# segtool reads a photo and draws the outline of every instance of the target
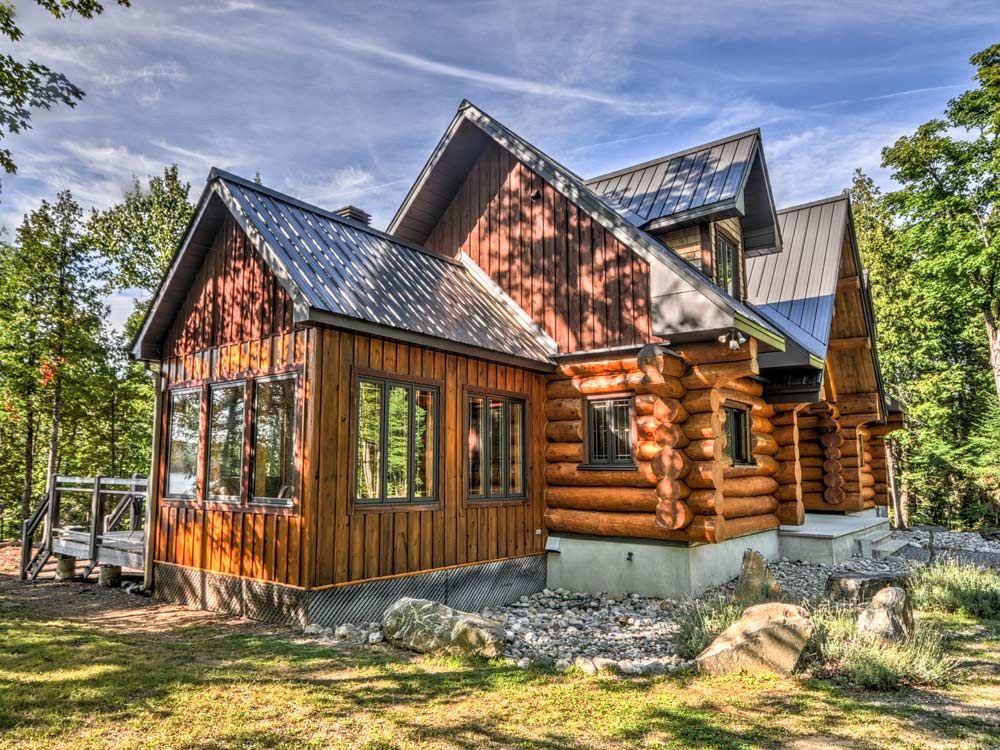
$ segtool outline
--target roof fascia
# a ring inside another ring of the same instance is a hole
[[[661,232],[674,227],[679,227],[687,223],[692,223],[705,218],[712,220],[728,218],[742,212],[737,200],[733,198],[725,201],[718,202],[648,221],[641,226],[643,230],[649,232]]]
[[[759,158],[767,193],[768,203],[775,234],[775,252],[781,252],[783,248],[780,225],[777,219],[777,210],[763,148],[763,139],[759,129],[756,133],[750,167],[743,175],[740,186],[737,192],[737,196],[745,205],[744,192],[753,168],[753,161]]]

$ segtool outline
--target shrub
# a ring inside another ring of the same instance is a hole
[[[950,561],[945,561],[925,567],[914,575],[910,588],[914,606],[924,609],[963,613],[977,618],[1000,619],[1000,573],[974,565]]]
[[[815,670],[838,683],[861,689],[883,691],[896,690],[906,686],[943,686],[948,683],[955,669],[955,661],[946,655],[945,640],[939,631],[928,623],[918,621],[912,638],[902,643],[889,643],[861,635],[856,632],[857,612],[848,607],[831,605],[817,610],[812,615],[815,631],[803,657],[804,662],[813,664]]]
[[[693,658],[705,648],[730,625],[738,619],[744,608],[730,597],[718,597],[694,602],[691,606],[678,620],[679,631],[677,641],[679,655],[685,658]]]

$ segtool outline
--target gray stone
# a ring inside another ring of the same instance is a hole
[[[826,585],[826,593],[833,600],[856,604],[862,604],[869,601],[881,590],[889,586],[894,586],[906,588],[908,584],[908,577],[905,572],[898,570],[889,570],[878,572],[841,572],[833,574],[828,578]]]
[[[383,634],[380,630],[369,633],[367,641],[368,643],[374,645],[383,642],[384,638]]]
[[[619,671],[619,664],[617,660],[604,657],[596,657],[592,659],[594,667],[598,671]]]
[[[530,658],[525,657],[518,660],[516,666],[520,669],[527,669],[532,666],[532,662]]]
[[[589,658],[581,656],[577,656],[572,664],[578,668],[586,674],[594,674],[598,671],[593,660]]]
[[[808,639],[812,635],[813,625],[806,610],[795,605],[773,602],[753,606],[745,610],[739,619],[728,628],[695,659],[700,672],[716,675],[737,672],[791,674]]]
[[[57,563],[55,575],[55,579],[60,581],[67,580],[71,580],[75,575],[76,558],[71,556],[62,556],[57,559]]]
[[[118,588],[121,584],[121,567],[116,565],[100,565],[98,585],[111,588]]]
[[[912,636],[915,627],[912,609],[905,590],[899,587],[892,586],[880,590],[858,617],[857,626],[858,632],[864,636],[893,641],[905,640]]]
[[[306,626],[303,630],[304,634],[309,635],[324,635],[325,629],[323,626],[316,623],[313,623]]]
[[[781,593],[781,587],[771,572],[765,559],[760,553],[752,549],[747,549],[744,554],[740,574],[738,579],[734,596],[737,602],[744,605],[750,605],[765,602],[779,600]]]
[[[385,638],[395,645],[420,653],[443,652],[461,655],[497,658],[503,655],[506,634],[502,623],[490,620],[476,614],[457,611],[437,602],[406,597],[398,600],[383,615],[382,628]]]
[[[362,636],[362,632],[357,626],[348,623],[337,626],[333,633],[334,638],[338,640],[361,640]]]

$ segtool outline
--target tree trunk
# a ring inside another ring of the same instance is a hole
[[[22,491],[22,519],[26,519],[32,512],[31,503],[34,463],[35,439],[35,419],[34,406],[29,402],[26,417],[24,460],[24,475]]]
[[[987,331],[989,350],[989,358],[990,364],[994,378],[998,399],[1000,401],[1000,332],[998,330],[996,317],[989,303],[984,306],[984,315]]]
[[[62,406],[62,374],[57,374],[54,381],[52,423],[51,427],[46,482],[46,492],[50,489],[57,470],[58,445]]]
[[[891,442],[886,441],[886,465],[888,478],[887,487],[890,497],[897,530],[908,528],[908,520],[897,484],[896,475],[896,461],[895,450]]]

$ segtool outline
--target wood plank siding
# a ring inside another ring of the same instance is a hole
[[[425,243],[431,249],[451,256],[464,251],[555,340],[563,352],[645,343],[651,338],[648,265],[507,150],[490,141]]]
[[[314,326],[293,329],[290,299],[232,220],[223,225],[168,336],[161,365],[164,387],[161,429],[160,486],[165,488],[170,389],[291,370],[298,372],[295,508],[232,505],[161,497],[154,550],[156,561],[307,588],[350,582],[542,552],[544,547],[543,520],[543,443],[534,437],[544,433],[544,376],[517,368],[378,338]],[[409,510],[404,506],[354,510],[350,498],[352,376],[357,369],[381,371],[402,380],[409,378],[436,381],[440,386],[439,421],[445,437],[440,465],[441,491],[434,510]],[[482,390],[522,394],[527,406],[528,500],[488,504],[465,500],[464,389],[468,386]],[[196,497],[203,497],[205,467],[200,461]],[[203,416],[202,442],[207,431]]]

